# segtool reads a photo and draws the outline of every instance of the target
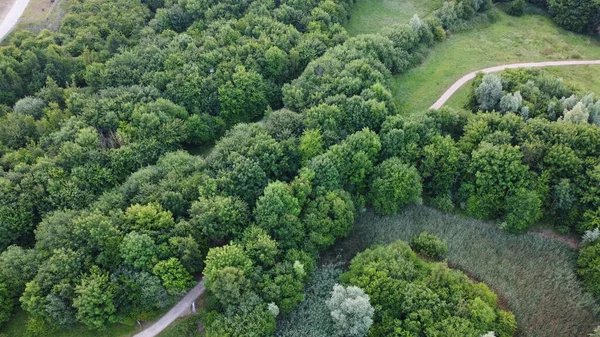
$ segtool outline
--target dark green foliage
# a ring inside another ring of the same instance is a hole
[[[519,16],[523,15],[526,5],[526,4],[525,0],[513,0],[510,4],[508,11],[509,14],[515,16]]]
[[[436,236],[432,234],[426,232],[422,232],[417,236],[412,238],[410,244],[413,250],[419,253],[427,256],[433,258],[442,258],[447,254],[448,250],[447,243]]]
[[[358,286],[368,294],[375,309],[374,323],[369,332],[369,336],[388,336],[396,334],[426,334],[432,336],[479,336],[493,330],[497,336],[511,337],[515,333],[516,324],[512,315],[499,308],[496,295],[483,283],[475,283],[461,272],[450,269],[444,264],[426,262],[418,258],[406,243],[399,240],[387,246],[377,246],[360,253],[351,261],[350,270],[340,277],[345,284]],[[459,292],[450,289],[462,289]]]
[[[598,21],[598,14],[600,11],[600,3],[595,0],[588,1],[568,0],[548,0],[548,7],[550,12],[553,16],[555,21],[561,26],[569,30],[577,32],[582,32],[591,31],[597,28]]]

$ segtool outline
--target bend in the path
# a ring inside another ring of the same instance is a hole
[[[600,65],[600,60],[570,60],[566,61],[549,61],[543,62],[521,63],[496,66],[472,72],[462,77],[449,88],[429,109],[440,109],[449,99],[455,92],[468,82],[476,77],[477,73],[491,73],[503,71],[507,69],[524,68],[552,67],[557,66],[595,65]]]
[[[0,41],[2,41],[7,34],[12,30],[19,20],[26,8],[30,1],[31,0],[15,0],[12,7],[4,19],[0,24]]]
[[[200,296],[204,293],[205,289],[203,279],[199,283],[168,312],[155,323],[143,331],[133,336],[134,337],[154,337],[158,335],[178,318],[183,316],[190,315],[192,303]]]

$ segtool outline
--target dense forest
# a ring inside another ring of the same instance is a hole
[[[311,277],[319,254],[349,232],[358,210],[371,205],[380,214],[398,213],[404,205],[423,200],[449,212],[456,207],[479,218],[503,219],[506,230],[524,231],[545,214],[562,231],[588,231],[578,270],[589,288],[599,296],[600,272],[595,261],[600,260],[599,226],[600,132],[595,124],[600,120],[600,102],[590,95],[580,96],[558,80],[528,70],[478,78],[474,86],[469,111],[444,109],[416,117],[399,115],[389,87],[389,78],[420,63],[430,47],[455,31],[468,29],[477,21],[493,20],[488,0],[450,0],[423,21],[416,15],[408,24],[389,27],[379,33],[349,38],[342,25],[348,18],[352,0],[277,1],[127,0],[68,0],[66,16],[57,32],[15,32],[0,50],[0,192],[0,323],[8,321],[18,304],[29,314],[27,329],[33,334],[81,323],[95,330],[110,323],[142,320],[181,297],[201,272],[211,295],[205,320],[206,336],[270,336],[275,332],[276,316],[292,311],[303,298],[304,285]],[[592,31],[600,16],[592,15],[600,6],[583,8],[579,2],[550,0],[547,5],[558,23],[576,31]],[[483,333],[495,329],[508,314],[496,308],[494,295],[486,288],[468,299],[494,319],[471,330]],[[419,264],[410,249],[397,245],[412,263],[430,273],[448,276],[447,286],[473,287],[467,280],[440,267]],[[570,23],[560,6],[587,14],[581,22]],[[509,318],[497,334],[508,337],[515,329]],[[206,158],[187,153],[214,144]],[[350,270],[347,284],[360,285],[358,271]],[[444,313],[450,324],[466,323]],[[265,123],[253,123],[266,115]],[[400,276],[389,282],[405,282]]]

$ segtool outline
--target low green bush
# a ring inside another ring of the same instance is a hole
[[[410,245],[415,251],[421,254],[428,256],[432,258],[440,258],[446,255],[448,251],[448,249],[446,241],[442,240],[437,236],[426,232],[422,232],[417,236],[412,238]]]

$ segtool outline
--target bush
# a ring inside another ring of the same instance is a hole
[[[336,329],[336,336],[345,337],[362,337],[367,335],[370,327],[373,323],[373,318],[374,310],[370,303],[369,298],[360,288],[353,286],[346,287],[336,284],[333,288],[330,299],[326,302],[328,307]]]
[[[446,255],[448,251],[447,242],[432,234],[426,232],[422,232],[417,236],[412,238],[410,245],[417,252],[432,258],[441,258]]]
[[[508,14],[512,15],[513,16],[520,16],[524,14],[524,9],[525,11],[526,4],[525,0],[516,0],[512,1],[508,9]]]
[[[593,293],[596,296],[600,296],[600,242],[596,241],[595,243],[587,245],[581,249],[577,262],[577,272],[582,278],[584,284],[589,292]]]

